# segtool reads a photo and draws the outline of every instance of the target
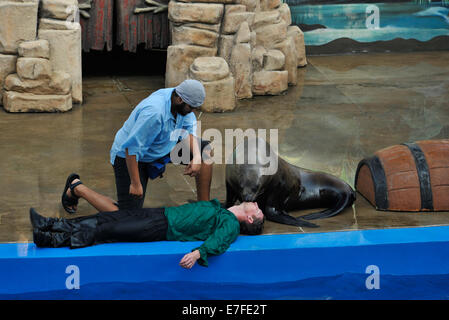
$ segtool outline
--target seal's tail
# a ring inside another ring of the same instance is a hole
[[[311,220],[324,218],[328,218],[336,215],[343,211],[346,207],[350,206],[355,200],[355,192],[351,190],[351,192],[340,193],[336,194],[338,199],[335,205],[331,208],[318,212],[308,214],[300,217],[301,218],[307,220]]]

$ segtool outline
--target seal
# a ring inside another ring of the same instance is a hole
[[[307,221],[335,216],[354,203],[356,197],[354,190],[344,181],[330,174],[308,170],[291,164],[279,157],[265,140],[258,138],[247,138],[234,149],[231,160],[226,166],[226,207],[230,207],[237,201],[256,201],[268,220],[283,224],[305,227],[319,227]],[[325,210],[304,215],[296,218],[288,214],[288,211],[307,209],[326,208]]]

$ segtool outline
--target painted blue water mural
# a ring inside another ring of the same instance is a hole
[[[442,3],[433,3],[426,5],[409,2],[402,3],[366,3],[307,5],[290,5],[292,17],[292,23],[300,26],[304,30],[305,44],[309,46],[323,45],[337,39],[348,38],[360,42],[389,41],[399,38],[404,39],[413,39],[425,42],[439,36],[449,36],[449,8]]]
[[[264,284],[232,283],[219,283],[212,286],[208,283],[182,281],[168,282],[119,283],[85,284],[78,290],[62,290],[11,295],[0,294],[0,299],[27,300],[31,299],[36,300],[44,299],[71,300],[77,299],[108,300],[120,299],[125,300],[152,300],[245,300],[249,299],[256,300],[295,300],[304,299],[327,300],[331,299],[340,300],[373,300],[382,299],[395,300],[400,299],[413,300],[417,299],[424,300],[449,300],[449,275],[401,275],[383,275],[380,280],[378,289],[367,289],[365,283],[367,274],[346,273],[336,276],[311,278],[299,281]]]

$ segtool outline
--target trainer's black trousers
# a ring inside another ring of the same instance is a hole
[[[137,198],[129,194],[129,190],[131,182],[125,158],[123,158],[116,156],[113,167],[115,178],[118,202],[117,204],[120,209],[138,209],[143,207],[149,176],[150,163],[138,162],[138,168],[140,180],[143,190],[143,194],[141,198]],[[198,141],[203,159],[203,161],[209,159],[204,151],[207,150],[211,150],[210,141],[198,139]],[[179,158],[182,158],[184,149],[180,148],[178,154]],[[181,146],[187,142],[184,140],[177,145]],[[193,155],[189,153],[190,160],[192,161]],[[188,162],[183,164],[187,166]]]
[[[101,243],[120,242],[142,242],[161,241],[166,240],[167,229],[168,227],[167,219],[164,213],[164,208],[143,208],[141,209],[120,210],[112,212],[103,212],[88,216],[71,219],[60,219],[60,221],[54,224],[50,231],[55,232],[64,233],[64,238],[68,240],[63,242],[58,246],[69,246],[72,248],[79,248]],[[58,223],[64,227],[58,227]]]

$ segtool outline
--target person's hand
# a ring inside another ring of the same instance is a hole
[[[189,253],[185,255],[184,256],[181,260],[179,264],[182,267],[187,269],[191,269],[195,264],[198,259],[200,258],[200,254],[199,250],[195,250],[195,251]]]
[[[131,183],[129,190],[129,194],[134,197],[137,198],[142,198],[143,196],[143,189],[142,185],[139,180],[139,182],[133,183]]]
[[[188,175],[192,177],[194,177],[198,175],[201,169],[201,159],[194,158],[187,166],[184,172],[184,175]]]

